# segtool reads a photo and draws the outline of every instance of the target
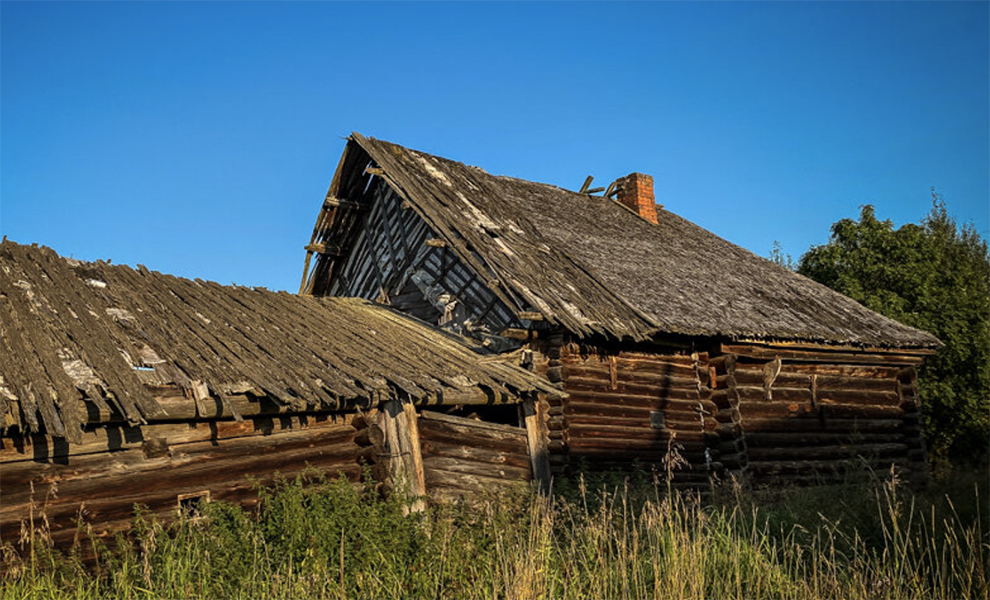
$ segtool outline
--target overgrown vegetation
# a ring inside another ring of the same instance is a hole
[[[990,557],[983,500],[971,486],[962,494],[964,505],[930,495],[912,495],[890,477],[826,488],[750,493],[730,484],[714,488],[705,499],[654,485],[578,481],[563,485],[573,492],[547,499],[524,489],[463,504],[436,505],[422,513],[405,516],[403,499],[386,498],[343,480],[327,481],[310,474],[308,482],[301,479],[261,490],[257,515],[218,501],[204,505],[201,517],[164,524],[138,515],[132,532],[108,544],[87,538],[82,525],[78,544],[66,555],[47,547],[43,529],[5,549],[1,598],[703,598],[978,598],[990,594]]]
[[[846,218],[833,224],[829,243],[812,248],[799,259],[796,271],[846,295],[873,310],[911,326],[933,333],[946,345],[934,356],[927,359],[919,371],[919,387],[926,437],[932,459],[967,464],[984,460],[990,448],[990,257],[987,244],[970,223],[960,227],[948,213],[942,197],[932,191],[932,210],[917,224],[906,224],[896,230],[890,220],[877,219],[873,206],[863,206],[858,221]],[[794,268],[793,260],[775,243],[769,259],[783,267]]]

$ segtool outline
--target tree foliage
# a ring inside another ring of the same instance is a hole
[[[775,264],[792,271],[796,269],[797,267],[790,253],[784,253],[782,246],[778,240],[773,240],[772,247],[768,259]]]
[[[933,191],[933,208],[920,224],[907,224],[895,230],[890,220],[878,220],[872,206],[862,206],[859,220],[844,219],[833,224],[829,243],[811,248],[799,261],[798,272],[853,298],[869,308],[911,326],[931,332],[946,345],[926,360],[919,373],[919,385],[927,439],[934,458],[975,459],[986,454],[990,429],[990,258],[987,244],[971,224],[958,227],[939,195]]]

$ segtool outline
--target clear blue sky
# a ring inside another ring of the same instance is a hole
[[[990,217],[990,3],[472,3],[398,4],[376,3],[4,3],[0,7],[0,230],[19,243],[39,242],[80,259],[105,258],[187,276],[295,291],[314,219],[350,130],[484,167],[487,171],[577,188],[588,173],[601,184],[636,170],[655,176],[658,203],[765,257],[776,239],[795,257],[827,239],[830,224],[869,203],[897,224],[919,220],[930,209],[930,187],[942,192],[952,215],[988,236]]]

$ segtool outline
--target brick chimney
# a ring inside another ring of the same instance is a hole
[[[617,181],[618,189],[617,200],[645,219],[657,225],[657,217],[653,184],[653,178],[649,175],[638,173],[633,173],[622,178]]]

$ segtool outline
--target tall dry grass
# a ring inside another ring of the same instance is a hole
[[[987,598],[990,549],[982,500],[976,490],[961,496],[967,505],[961,511],[951,498],[932,493],[919,496],[904,489],[893,475],[838,486],[753,492],[728,483],[701,497],[662,485],[579,481],[550,498],[526,490],[489,496],[470,503],[434,505],[423,513],[405,516],[401,497],[381,498],[343,481],[327,481],[315,476],[258,490],[262,500],[257,515],[223,503],[207,504],[199,520],[180,519],[167,525],[138,514],[131,534],[109,542],[89,539],[82,524],[77,547],[63,555],[45,542],[43,518],[20,544],[4,547],[0,598],[585,598],[844,598]],[[95,553],[97,559],[84,564],[83,555]]]

